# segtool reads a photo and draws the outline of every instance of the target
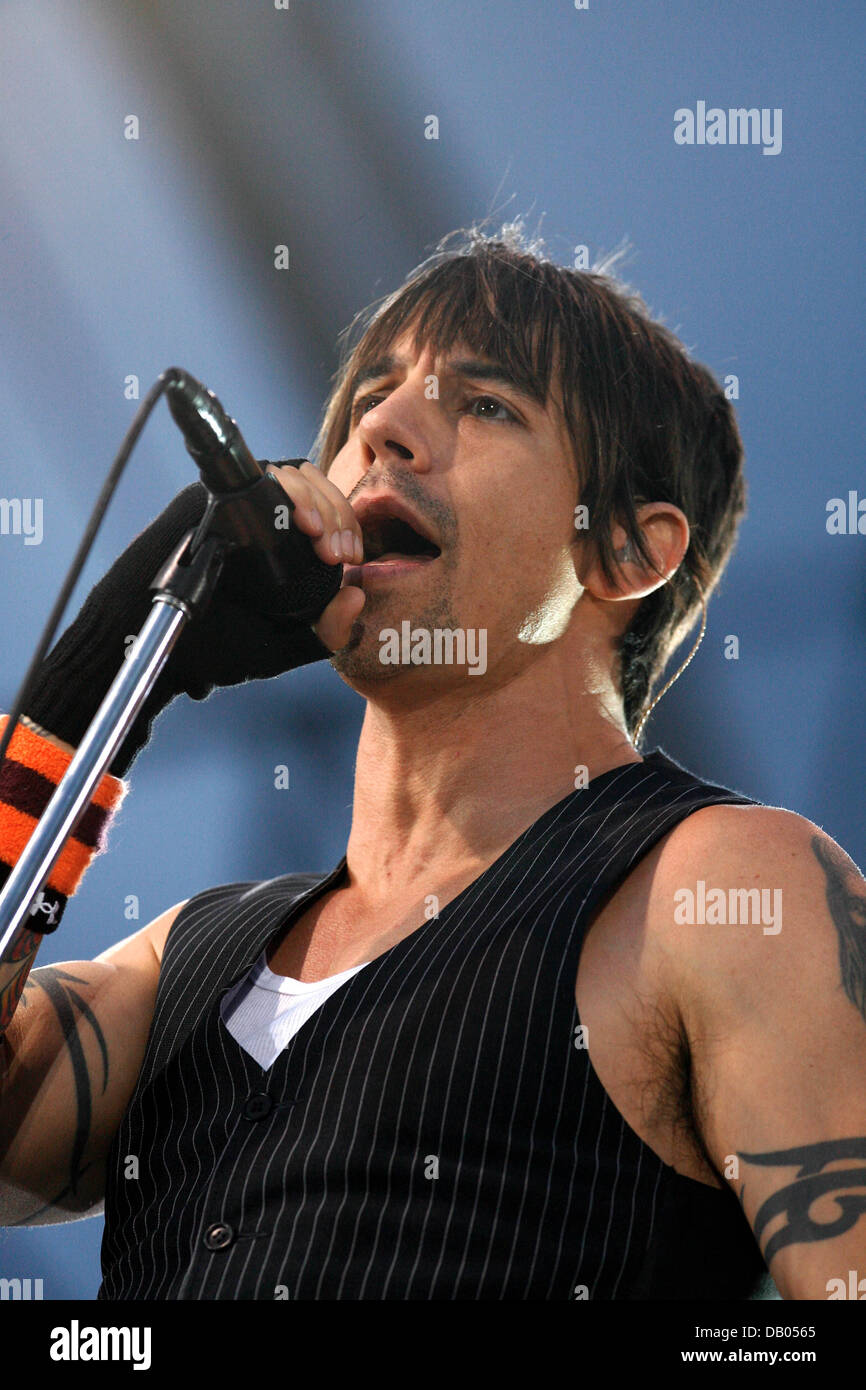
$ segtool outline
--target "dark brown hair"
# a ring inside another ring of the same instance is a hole
[[[599,266],[590,271],[561,267],[540,254],[540,243],[528,243],[520,220],[489,237],[476,226],[450,233],[396,291],[362,311],[341,336],[341,359],[311,458],[326,473],[349,434],[352,382],[358,369],[382,356],[402,333],[413,326],[418,350],[430,345],[447,354],[458,342],[508,368],[516,383],[544,406],[558,385],[579,481],[578,501],[588,507],[590,541],[610,582],[617,572],[610,532],[617,520],[625,529],[637,554],[653,568],[637,522],[636,507],[640,501],[668,501],[682,509],[692,533],[686,556],[670,581],[645,598],[620,641],[620,681],[627,728],[633,737],[656,680],[700,613],[699,585],[708,599],[726,566],[745,507],[742,446],[733,410],[710,370],[693,360],[673,333],[652,319],[642,298]]]

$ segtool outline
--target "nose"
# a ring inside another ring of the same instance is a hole
[[[393,387],[382,400],[359,417],[358,430],[365,462],[368,467],[377,462],[384,464],[398,460],[412,465],[413,471],[421,473],[429,471],[432,461],[432,413],[425,398],[423,376],[416,381],[408,375],[398,386]]]

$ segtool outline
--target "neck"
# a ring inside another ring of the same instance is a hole
[[[372,905],[425,895],[446,882],[471,881],[547,810],[575,790],[576,768],[585,768],[588,781],[619,765],[642,761],[628,738],[618,697],[606,677],[597,676],[594,687],[587,678],[588,669],[602,670],[600,665],[585,663],[577,675],[567,653],[554,644],[524,669],[473,699],[464,686],[420,697],[416,688],[411,705],[395,682],[368,701],[357,753],[352,825],[347,850],[349,883],[359,899]]]

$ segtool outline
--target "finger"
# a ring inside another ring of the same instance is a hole
[[[293,524],[311,538],[315,552],[324,561],[331,564],[355,559],[355,545],[353,536],[347,552],[343,543],[343,518],[330,497],[316,488],[314,479],[306,476],[293,466],[285,465],[274,471],[274,476],[293,503]]]
[[[322,642],[333,651],[337,651],[347,644],[350,638],[353,624],[363,608],[366,598],[365,592],[359,587],[348,585],[339,591],[326,607],[314,627],[315,632]]]
[[[337,486],[307,460],[301,466],[301,472],[321,500],[322,505],[330,504],[336,516],[341,538],[341,548],[342,558],[346,561],[360,563],[363,559],[363,537],[358,519],[349,501]]]
[[[271,464],[268,470],[292,501],[294,511],[298,513],[297,523],[305,532],[321,534],[325,530],[324,520],[317,505],[317,497],[315,491],[298,469],[291,465],[279,465]]]

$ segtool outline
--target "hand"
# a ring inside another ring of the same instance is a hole
[[[363,562],[363,539],[359,522],[347,499],[333,483],[308,461],[304,460],[300,466],[267,464],[267,469],[279,482],[295,506],[291,522],[312,539],[314,551],[324,563],[357,564]],[[330,601],[313,627],[319,639],[333,652],[346,645],[350,637],[352,625],[364,606],[366,595],[360,587],[346,584]]]
[[[169,659],[112,762],[111,771],[122,778],[150,735],[152,720],[180,693],[202,701],[217,687],[275,677],[294,668],[323,659],[348,642],[352,625],[366,599],[360,587],[345,585],[328,604],[314,626],[281,613],[279,596],[268,592],[251,571],[247,554],[238,549],[228,556],[208,607],[182,630]],[[39,669],[24,710],[39,725],[74,748],[78,746],[102,698],[121,665],[131,639],[143,626],[153,598],[147,587],[187,531],[197,526],[205,510],[207,491],[199,481],[183,489],[154,521],[138,534],[89,595],[75,622],[66,630]],[[355,559],[355,539],[361,540],[360,526],[346,498],[306,460],[298,466],[263,463],[295,505],[291,523],[310,536],[317,556],[330,565]],[[331,538],[339,530],[341,538],[339,555]],[[342,531],[350,531],[344,558]]]

